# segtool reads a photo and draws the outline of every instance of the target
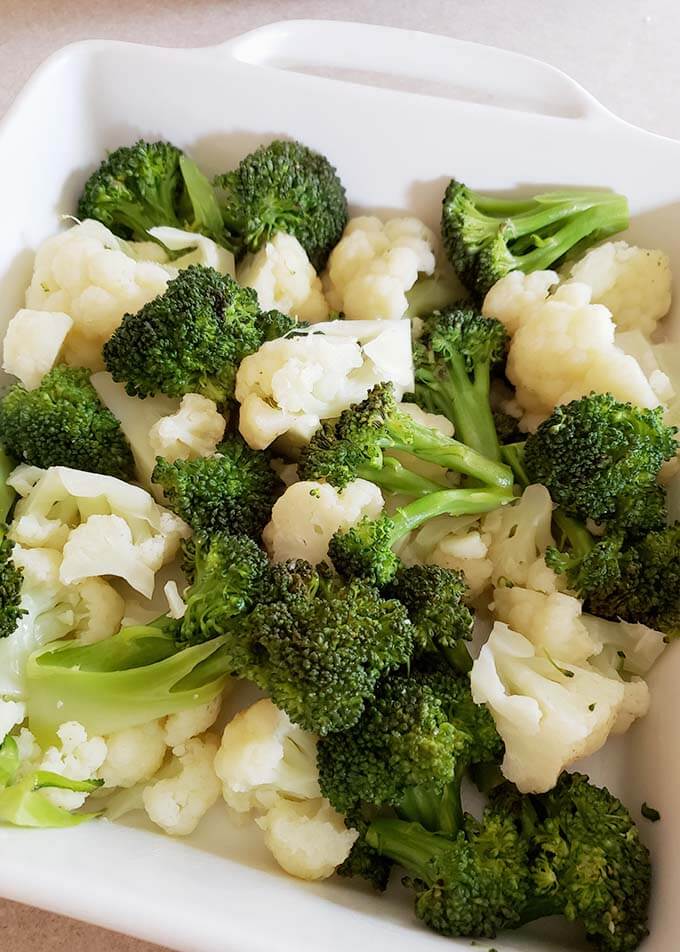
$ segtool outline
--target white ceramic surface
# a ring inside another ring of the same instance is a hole
[[[436,227],[444,184],[453,173],[480,189],[561,185],[609,186],[629,196],[633,213],[631,235],[639,243],[666,248],[679,269],[680,231],[674,226],[680,212],[680,143],[641,131],[615,118],[565,75],[529,58],[440,37],[347,23],[291,21],[259,29],[215,48],[179,51],[96,41],[71,46],[53,56],[34,76],[0,127],[0,208],[0,329],[20,304],[37,244],[56,229],[59,213],[71,213],[84,178],[105,151],[139,135],[168,137],[188,149],[210,172],[230,167],[257,143],[281,135],[297,137],[326,153],[337,165],[354,206],[375,210],[410,210]],[[423,931],[412,918],[409,902],[393,893],[382,899],[344,881],[305,886],[276,871],[255,830],[233,828],[217,808],[192,838],[175,842],[147,829],[98,823],[67,832],[0,830],[0,894],[133,934],[188,952],[235,952],[383,950],[394,952],[470,947]],[[652,935],[644,952],[669,952],[678,945],[680,869],[675,847],[680,831],[680,805],[674,795],[680,779],[680,762],[670,754],[678,744],[680,654],[673,649],[652,676],[651,715],[592,762],[592,777],[609,783],[635,814],[644,798],[661,809],[663,823],[641,826],[654,854],[656,877]],[[561,922],[546,939],[544,927],[480,945],[504,952],[545,952],[582,947]]]

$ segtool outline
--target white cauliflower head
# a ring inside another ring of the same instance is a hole
[[[591,290],[588,285],[572,282],[559,286],[551,295],[525,305],[526,294],[520,292],[516,311],[508,303],[517,287],[524,288],[527,277],[512,271],[491,289],[484,305],[485,314],[503,320],[505,312],[512,315],[508,327],[515,327],[508,354],[507,377],[516,388],[516,398],[525,413],[520,426],[526,430],[533,430],[556,406],[595,391],[612,393],[617,399],[643,407],[655,407],[659,401],[641,367],[633,357],[624,353],[615,343],[615,325],[609,311],[604,305],[591,303]],[[507,310],[494,306],[499,298]]]
[[[336,531],[355,525],[364,517],[377,518],[383,507],[383,497],[377,485],[358,478],[339,491],[328,484],[311,481],[305,481],[294,483],[286,489],[273,506],[270,522],[265,527],[262,537],[268,552],[275,563],[300,558],[316,564],[326,560],[330,539]]]
[[[522,324],[525,316],[535,306],[544,303],[547,299],[551,289],[559,283],[559,275],[553,271],[537,271],[526,274],[518,270],[510,272],[491,287],[484,300],[482,312],[485,317],[494,318],[503,323],[510,335],[514,334]]]
[[[316,737],[293,724],[286,713],[280,710],[268,699],[263,699],[238,714],[225,727],[214,767],[221,782],[224,799],[231,808],[240,813],[266,810],[281,796],[298,800],[308,800],[320,797],[316,764]]]
[[[219,411],[215,402],[199,394],[187,394],[182,397],[179,409],[173,414],[161,417],[149,430],[149,443],[156,456],[161,456],[170,461],[195,459],[212,455],[223,436],[226,424],[225,418]]]
[[[104,782],[106,788],[130,788],[144,780],[151,779],[161,766],[166,752],[164,732],[160,721],[155,720],[146,724],[125,729],[106,736],[107,753],[98,775]]]
[[[316,880],[328,878],[348,856],[353,845],[359,835],[357,831],[346,827],[342,816],[336,812],[327,800],[322,798],[297,802],[278,797],[275,804],[261,817],[255,821],[264,832],[265,844],[281,867],[291,875],[304,880]]]
[[[73,325],[72,319],[65,313],[24,309],[20,309],[10,322],[3,343],[3,369],[17,377],[28,390],[38,387],[44,375],[51,370],[59,358],[65,341]]]
[[[76,609],[76,623],[75,632],[81,643],[88,644],[100,641],[119,631],[125,611],[125,602],[121,595],[103,578],[94,577],[85,579],[75,586],[79,599]]]
[[[0,699],[0,744],[13,728],[23,723],[26,716],[26,707],[25,702],[8,699]]]
[[[313,323],[327,320],[330,311],[324,295],[321,281],[309,260],[304,248],[294,236],[279,231],[257,253],[247,255],[241,263],[237,273],[238,282],[243,286],[250,287],[256,291],[260,307],[264,310],[276,309],[288,315]]]
[[[146,787],[142,794],[144,807],[149,818],[169,835],[187,835],[193,832],[204,815],[215,803],[219,797],[220,785],[212,765],[218,748],[218,740],[213,734],[206,734],[202,737],[196,737],[173,749],[173,765],[177,772],[174,776],[165,777]]]
[[[49,748],[45,751],[38,769],[57,774],[70,780],[81,781],[95,778],[107,755],[107,746],[103,737],[89,737],[84,727],[76,721],[61,724],[57,732],[60,744]],[[87,797],[87,793],[53,788],[44,789],[44,796],[56,806],[69,810],[74,810],[82,806]]]
[[[631,246],[625,241],[608,242],[591,249],[569,269],[569,279],[586,284],[592,288],[592,302],[606,306],[610,311],[618,328],[622,330],[638,330],[648,336],[652,334],[657,324],[670,311],[672,278],[669,258],[664,252]]]
[[[192,738],[204,733],[215,723],[220,711],[222,700],[221,695],[204,704],[183,710],[170,715],[164,720],[163,731],[165,743],[168,747],[173,748],[183,745]]]
[[[349,406],[364,399],[371,387],[380,382],[392,382],[398,400],[414,384],[409,322],[386,328],[375,322],[361,323],[356,326],[344,321],[321,323],[311,332],[265,342],[259,350],[243,360],[237,373],[235,395],[240,405],[239,430],[253,449],[263,449],[285,434],[289,440],[299,443],[308,441],[324,419],[336,417]]]
[[[384,223],[376,217],[362,216],[349,220],[341,239],[330,255],[326,279],[327,298],[332,308],[343,313],[349,320],[396,320],[406,315],[410,304],[406,294],[415,284],[420,274],[431,275],[435,270],[434,235],[424,223],[415,218],[408,217],[391,219]]]

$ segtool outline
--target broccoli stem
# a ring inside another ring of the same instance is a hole
[[[502,447],[501,452],[503,460],[509,465],[515,477],[516,483],[524,490],[530,483],[530,481],[525,467],[524,458],[525,441],[516,443],[507,444]]]
[[[500,448],[489,400],[490,394],[490,361],[481,362],[476,366],[472,383],[465,366],[465,361],[461,353],[453,353],[447,358],[455,397],[450,403],[451,419],[454,425],[455,431],[463,442],[495,462],[500,462],[501,458]]]
[[[422,784],[408,788],[397,809],[399,816],[405,820],[418,823],[428,831],[455,834],[461,827],[463,820],[463,811],[461,797],[461,783],[465,770],[465,765],[457,765],[453,779],[442,788],[427,784]]]
[[[512,496],[499,490],[469,488],[445,490],[433,493],[425,497],[418,499],[399,509],[391,516],[391,544],[393,545],[409,533],[431,519],[441,515],[457,516],[487,512],[498,508],[511,500]]]
[[[485,484],[502,488],[510,488],[512,484],[512,474],[507,466],[491,459],[469,446],[430,428],[416,423],[404,414],[399,413],[396,420],[387,421],[388,432],[393,441],[393,448],[401,450],[427,462],[431,462],[475,478]]]
[[[448,837],[427,831],[420,823],[388,818],[379,818],[372,822],[366,834],[366,842],[382,855],[389,857],[416,877],[429,883],[432,858],[450,848],[451,841]]]
[[[382,460],[382,466],[363,465],[357,468],[357,476],[372,482],[387,492],[402,493],[415,496],[424,496],[448,488],[444,482],[440,483],[417,474],[407,469],[396,458],[385,456]]]
[[[594,538],[584,525],[568,515],[558,507],[553,511],[553,521],[562,534],[562,545],[566,540],[570,547],[570,556],[577,561],[588,553],[595,545]]]

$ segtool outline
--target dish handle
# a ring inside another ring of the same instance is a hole
[[[259,67],[291,71],[335,80],[385,88],[561,118],[588,120],[615,117],[580,85],[559,69],[528,56],[484,45],[428,33],[345,21],[319,20],[287,20],[260,27],[213,48],[217,56],[228,54],[240,62]]]

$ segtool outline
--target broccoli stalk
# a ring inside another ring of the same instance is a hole
[[[453,422],[457,436],[464,443],[493,460],[500,461],[500,447],[489,399],[492,368],[504,360],[508,336],[501,322],[483,317],[471,308],[458,306],[433,314],[425,321],[423,334],[414,347],[415,375],[416,380],[415,395],[417,402],[428,411],[442,414]]]
[[[513,499],[511,495],[499,488],[443,490],[418,499],[399,509],[392,516],[384,515],[375,520],[365,518],[353,527],[335,533],[329,544],[329,555],[337,570],[345,576],[366,578],[376,585],[381,586],[388,584],[395,575],[399,567],[399,560],[392,550],[393,546],[412,531],[431,519],[444,514],[455,516],[485,513],[500,507]]]
[[[526,272],[549,269],[577,247],[579,251],[628,226],[628,205],[624,196],[603,192],[559,191],[541,194],[525,199],[504,199],[475,192],[456,180],[451,180],[445,192],[442,215],[442,236],[447,256],[468,290],[481,300],[492,285],[510,271],[519,270]]]
[[[394,397],[392,385],[383,383],[374,386],[364,401],[343,411],[338,420],[317,432],[302,453],[299,468],[300,478],[313,479],[323,478],[340,489],[362,474],[388,489],[405,488],[408,484],[403,467],[385,463],[384,450],[396,450],[476,479],[485,484],[509,491],[512,484],[512,474],[504,464],[489,458],[469,446],[415,421],[412,417],[400,409]],[[431,491],[419,476],[408,476],[412,487],[420,495]]]
[[[11,455],[24,462],[43,468],[59,465],[129,480],[134,477],[134,464],[131,450],[114,415],[102,404],[96,391],[90,382],[90,371],[59,364],[45,375],[37,389],[29,390],[16,383],[0,401],[0,440]]]

